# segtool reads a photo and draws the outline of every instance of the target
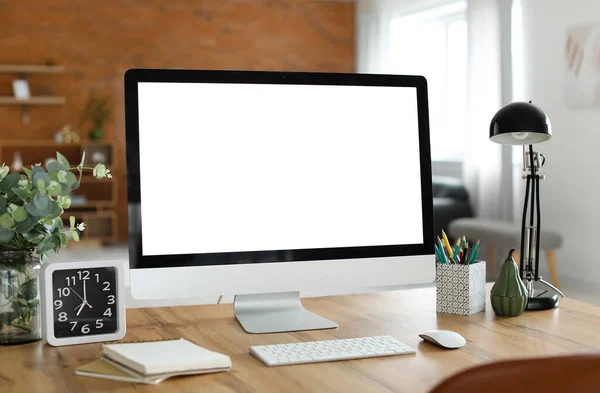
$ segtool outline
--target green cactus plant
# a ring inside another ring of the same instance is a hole
[[[511,249],[501,268],[500,273],[497,280],[493,286],[491,292],[491,304],[496,315],[503,317],[515,317],[521,315],[524,311],[526,307],[528,298],[527,293],[527,289],[520,277],[518,267],[512,256],[515,249]]]

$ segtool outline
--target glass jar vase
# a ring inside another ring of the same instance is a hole
[[[5,345],[21,344],[41,340],[40,286],[39,282],[40,264],[38,256],[34,256],[34,251],[0,251],[0,344]]]

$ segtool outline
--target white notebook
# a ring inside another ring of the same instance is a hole
[[[75,373],[80,375],[143,383],[156,384],[171,376],[196,374],[226,371],[231,368],[231,361],[228,356],[206,349],[184,339],[150,342],[143,342],[108,344],[102,346],[102,355],[101,359],[78,368]]]

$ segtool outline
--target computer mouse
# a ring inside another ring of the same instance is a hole
[[[447,349],[454,349],[462,347],[466,344],[466,340],[459,334],[455,332],[446,330],[432,330],[426,332],[419,335],[422,339],[433,344],[441,347]]]

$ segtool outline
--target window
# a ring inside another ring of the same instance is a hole
[[[466,108],[467,86],[467,35],[466,2],[461,1],[416,13],[395,17],[390,20],[388,50],[386,62],[388,71],[397,74],[424,75],[428,81],[432,160],[437,161],[461,161],[466,151],[466,131],[467,123]]]

